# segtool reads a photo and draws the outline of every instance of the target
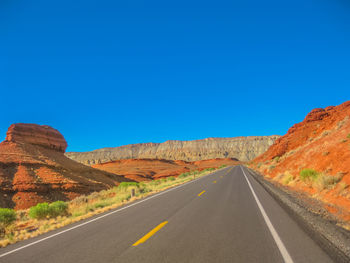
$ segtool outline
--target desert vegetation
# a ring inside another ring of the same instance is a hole
[[[311,186],[313,188],[319,191],[321,191],[327,189],[333,189],[336,185],[338,183],[341,181],[342,177],[340,174],[334,176],[323,174],[325,173],[320,173],[312,169],[302,169],[300,173],[300,179],[304,182]]]
[[[4,247],[15,242],[33,237],[38,235],[64,226],[110,210],[127,203],[147,196],[148,195],[188,182],[202,176],[206,175],[215,170],[215,168],[209,168],[202,171],[197,170],[181,174],[177,177],[166,177],[156,180],[145,182],[122,182],[117,186],[107,190],[103,190],[99,192],[95,192],[89,195],[82,195],[68,202],[58,201],[51,203],[40,203],[26,210],[16,211],[12,209],[4,208],[0,208],[0,247]],[[225,165],[218,167],[224,169]]]

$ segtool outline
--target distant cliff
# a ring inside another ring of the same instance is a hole
[[[248,161],[253,159],[267,150],[280,136],[255,136],[245,137],[223,138],[209,138],[201,140],[189,141],[183,141],[173,140],[162,143],[149,143],[135,144],[112,148],[104,148],[88,152],[72,152],[66,153],[66,156],[76,161],[89,165],[124,159],[160,159],[175,160],[194,161],[219,158],[235,158],[241,161]]]

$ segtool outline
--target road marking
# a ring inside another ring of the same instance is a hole
[[[215,173],[219,172],[217,170],[216,172],[205,175],[196,179],[183,184],[164,191],[141,200],[135,203],[129,205],[110,212],[98,217],[85,222],[69,228],[64,230],[33,242],[28,244],[9,251],[0,255],[0,258],[8,255],[18,251],[36,244],[52,238],[75,229],[93,222],[123,210],[134,206],[151,199],[157,197],[166,193],[185,186],[195,182]]]
[[[216,181],[213,181],[213,183],[216,183]]]
[[[204,189],[202,192],[197,195],[200,196],[206,191]]]
[[[168,221],[164,221],[152,230],[149,232],[144,236],[143,237],[133,244],[133,246],[138,246],[138,245],[143,243],[147,240],[162,228],[168,223]]]
[[[250,189],[253,195],[262,215],[277,245],[284,260],[284,262],[289,263],[293,263],[293,261],[282,241],[279,236],[277,232],[273,226],[263,207],[256,194],[242,167],[243,166],[240,166],[243,173]]]

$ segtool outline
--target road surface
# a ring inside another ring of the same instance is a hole
[[[308,236],[264,189],[255,180],[244,167],[238,166],[224,169],[186,184],[134,203],[130,206],[97,216],[93,220],[89,219],[43,235],[0,249],[0,262],[13,263],[25,262],[30,263],[61,263],[116,262],[162,262],[192,262],[196,263],[215,262],[319,262],[333,262],[325,252]]]

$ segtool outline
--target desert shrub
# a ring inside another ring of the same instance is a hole
[[[118,186],[119,189],[124,189],[124,190],[130,187],[139,187],[139,183],[135,182],[121,182]]]
[[[31,218],[38,219],[43,219],[49,216],[50,212],[50,208],[48,203],[40,203],[35,206],[31,207],[29,211],[29,215]]]
[[[280,158],[280,156],[277,156],[272,159],[276,162],[279,162]]]
[[[188,173],[183,173],[179,175],[179,178],[185,178],[189,176],[191,174],[187,172]]]
[[[88,198],[84,195],[80,195],[82,196],[77,197],[71,201],[71,204],[78,206],[85,204],[88,202]]]
[[[312,180],[311,181],[316,179],[318,175],[318,172],[312,169],[303,169],[302,171],[301,169],[300,175],[300,179],[304,182]]]
[[[348,139],[350,139],[350,132],[347,136]]]
[[[148,184],[141,182],[139,184],[139,189],[140,193],[146,193],[150,191],[151,190],[147,187],[148,185]]]
[[[220,166],[219,169],[224,168],[228,165],[223,164],[223,165]]]
[[[16,219],[16,213],[13,209],[5,208],[0,208],[0,229],[3,229],[13,223]]]
[[[149,183],[151,186],[156,186],[160,184],[162,182],[159,180],[154,180]]]
[[[160,181],[160,183],[166,183],[167,182],[167,178],[162,178],[158,181]]]
[[[61,201],[57,201],[50,204],[46,203],[40,203],[35,206],[31,207],[29,211],[29,216],[32,218],[37,219],[41,219],[50,218],[48,217],[54,218],[58,216],[62,216],[67,214],[68,208],[68,204],[65,202]]]
[[[52,217],[62,216],[67,215],[68,211],[68,204],[66,202],[62,201],[58,201],[51,203],[49,206],[49,216]]]
[[[172,177],[168,177],[168,181],[175,181],[177,179],[175,177],[171,176]]]
[[[315,178],[312,187],[320,191],[324,190],[325,189],[332,189],[341,179],[341,177],[335,176],[331,176],[322,174],[318,174],[316,178]]]
[[[111,202],[110,202],[102,201],[104,202],[99,202],[95,204],[94,205],[94,206],[96,209],[101,208],[107,207],[107,206],[111,205]]]
[[[275,169],[276,166],[275,165],[272,165],[270,166],[269,167],[270,172],[271,170]]]

